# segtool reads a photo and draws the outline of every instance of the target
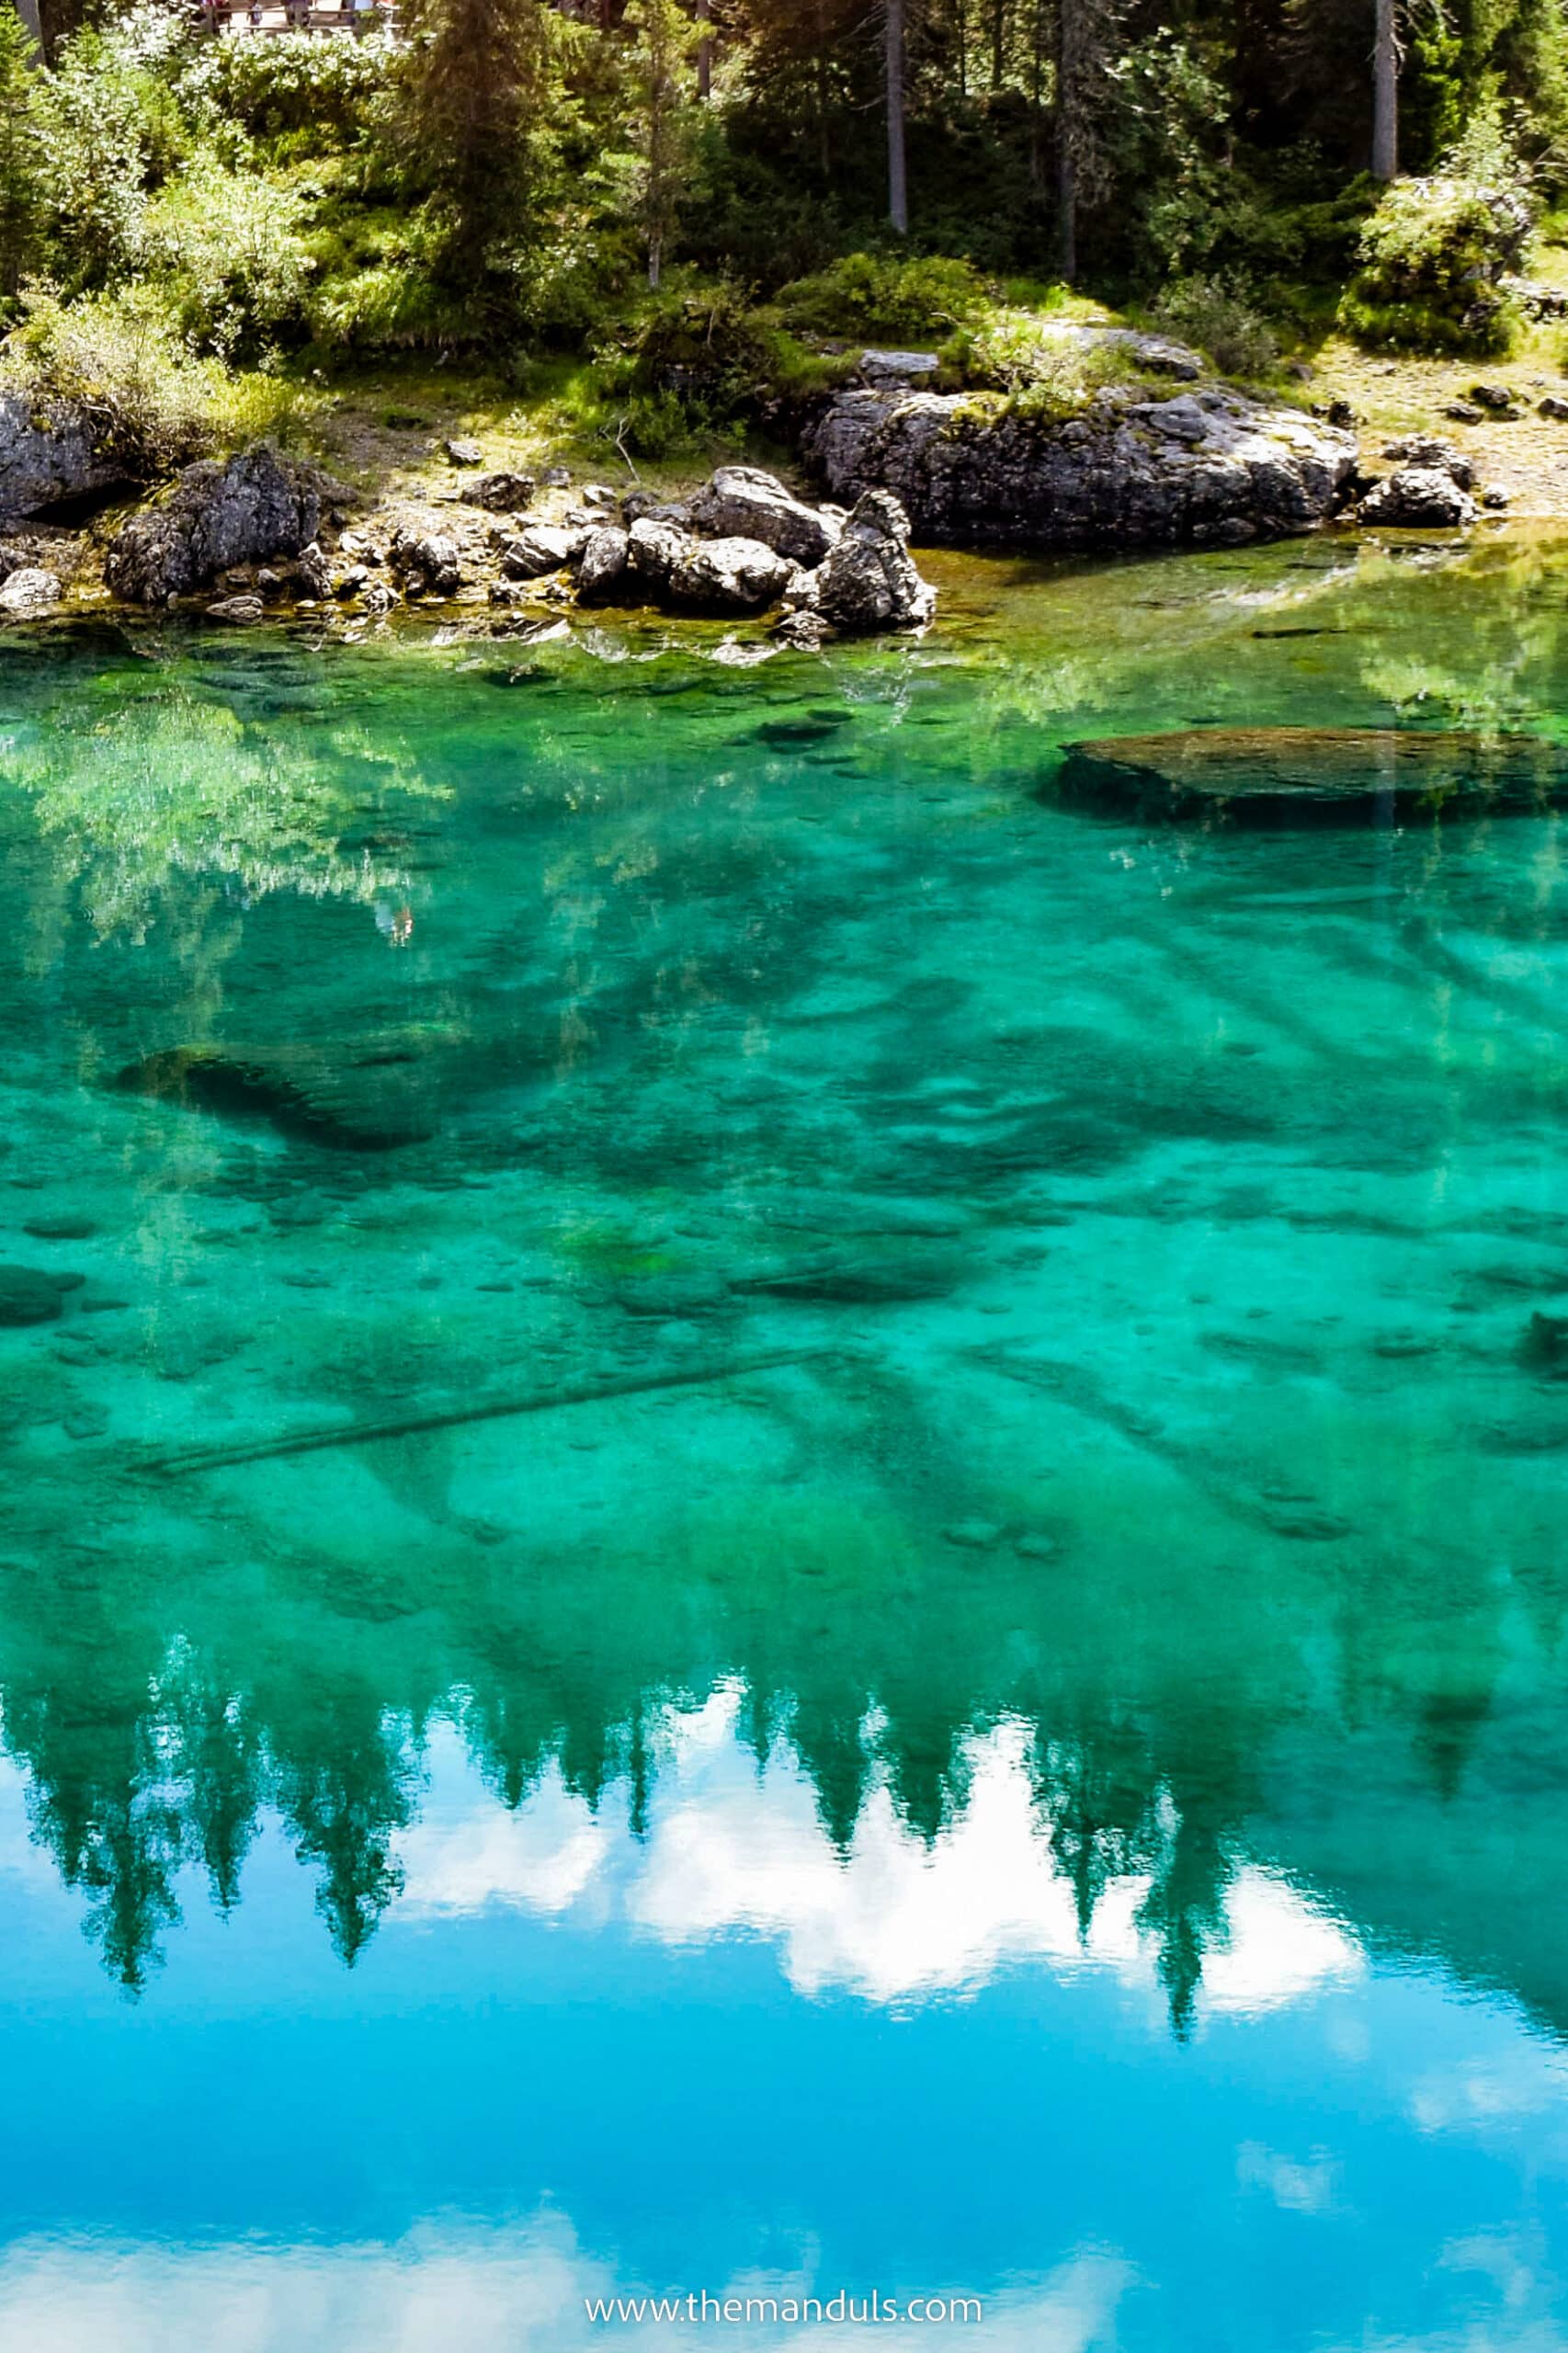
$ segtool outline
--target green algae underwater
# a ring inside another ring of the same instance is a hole
[[[924,641],[759,660],[744,639],[607,620],[570,642],[348,645],[96,627],[1,640],[0,1690],[12,2150],[0,2164],[0,2327],[29,2347],[205,2345],[435,2347],[589,2343],[583,2295],[748,2283],[981,2295],[986,2316],[943,2332],[977,2347],[1556,2347],[1568,2342],[1568,1708],[1563,1690],[1568,1380],[1564,813],[1393,810],[1361,828],[1158,823],[1058,794],[1064,745],[1198,729],[1372,730],[1568,750],[1568,545],[1507,532],[1468,550],[1335,542],[1096,567],[937,558],[944,620]]]

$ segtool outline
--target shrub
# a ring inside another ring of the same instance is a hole
[[[988,304],[986,283],[970,262],[933,256],[901,259],[861,252],[847,256],[820,272],[782,288],[776,301],[783,324],[798,332],[849,336],[944,337],[979,319]]]
[[[1488,354],[1507,349],[1518,321],[1499,279],[1524,263],[1533,230],[1533,207],[1517,186],[1494,186],[1460,176],[1399,181],[1388,189],[1361,233],[1359,270],[1342,300],[1339,319],[1346,330],[1369,346],[1437,352]]]
[[[195,349],[232,358],[256,355],[282,335],[302,327],[305,297],[314,264],[302,237],[304,205],[300,195],[271,183],[259,173],[233,171],[205,153],[147,210],[143,244],[149,266],[161,278],[185,338]]]
[[[1206,354],[1223,375],[1244,378],[1265,376],[1278,359],[1278,343],[1270,326],[1249,302],[1239,280],[1195,275],[1178,279],[1159,295],[1151,311],[1152,323],[1161,330],[1190,343]]]
[[[67,304],[51,290],[32,287],[23,292],[23,319],[0,353],[4,374],[36,397],[66,399],[84,407],[100,427],[104,445],[131,479],[153,480],[227,440],[249,438],[289,424],[300,397],[263,376],[229,377],[214,361],[193,358],[150,290],[137,287],[118,294],[76,297]]]
[[[324,40],[301,31],[277,35],[265,40],[210,40],[179,79],[179,96],[192,112],[213,122],[235,123],[253,135],[270,141],[287,140],[291,152],[322,151],[347,143],[362,127],[373,100],[384,85],[393,50],[381,34],[355,40]]]

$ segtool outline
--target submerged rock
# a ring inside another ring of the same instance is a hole
[[[83,1286],[85,1279],[81,1274],[54,1272],[7,1264],[0,1265],[0,1328],[25,1328],[59,1319],[65,1296]]]
[[[1524,1336],[1521,1352],[1525,1364],[1532,1370],[1550,1378],[1568,1380],[1568,1315],[1553,1315],[1536,1311],[1532,1315]]]
[[[881,487],[896,494],[923,540],[943,544],[1090,548],[1165,543],[1233,543],[1310,529],[1335,513],[1351,491],[1358,460],[1352,435],[1299,414],[1218,389],[1154,401],[1126,386],[1102,390],[1071,415],[1042,415],[997,396],[871,390],[846,392],[830,401],[805,435],[805,450],[838,498]]]
[[[201,587],[228,567],[299,554],[317,538],[325,483],[316,471],[284,459],[267,444],[260,444],[223,462],[204,460],[185,470],[168,494],[132,517],[114,538],[106,562],[105,577],[112,592],[131,601],[155,605]]]
[[[414,1058],[371,1045],[334,1055],[314,1048],[285,1047],[255,1053],[181,1046],[153,1053],[121,1071],[113,1083],[118,1089],[222,1116],[264,1118],[282,1134],[342,1151],[381,1152],[428,1140],[435,1128],[420,1091],[399,1064]]]
[[[1542,739],[1520,736],[1494,739],[1466,731],[1216,727],[1071,744],[1055,777],[1042,790],[1044,796],[1143,821],[1230,823],[1255,827],[1346,824],[1531,812],[1568,802],[1568,751]]]

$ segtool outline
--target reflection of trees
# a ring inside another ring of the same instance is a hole
[[[307,1870],[335,1950],[351,1964],[399,1890],[392,1845],[417,1813],[421,1730],[438,1710],[455,1713],[485,1780],[510,1805],[522,1802],[548,1764],[593,1803],[619,1781],[640,1830],[660,1755],[649,1746],[662,1700],[744,1676],[752,1693],[744,1729],[761,1762],[782,1730],[813,1782],[824,1827],[844,1851],[869,1790],[890,1786],[903,1819],[928,1840],[964,1806],[966,1734],[1007,1714],[1034,1721],[1036,1802],[1086,1936],[1108,1887],[1131,1876],[1146,1882],[1139,1921],[1153,1940],[1176,2032],[1186,2033],[1237,1859],[1255,1855],[1301,1870],[1301,1834],[1278,1788],[1333,1784],[1346,1728],[1375,1742],[1403,1795],[1402,1838],[1433,1847],[1406,1876],[1417,1880],[1449,1837],[1457,1753],[1434,1747],[1426,1692],[1379,1677],[1390,1656],[1424,1641],[1422,1594],[1322,1568],[1322,1555],[1250,1599],[1231,1571],[1165,1599],[1116,1561],[1078,1564],[1083,1602],[994,1559],[990,1576],[907,1545],[883,1571],[897,1608],[867,1608],[853,1539],[836,1528],[809,1557],[709,1571],[670,1530],[674,1574],[651,1578],[644,1560],[551,1557],[526,1576],[460,1547],[384,1566],[370,1615],[335,1610],[320,1562],[273,1562],[264,1589],[217,1564],[182,1577],[131,1549],[104,1570],[100,1597],[67,1607],[45,1580],[8,1579],[0,1627],[0,1678],[7,1745],[30,1774],[35,1833],[89,1904],[87,1928],[122,1984],[140,1985],[177,1915],[176,1873],[201,1867],[218,1905],[233,1905],[260,1810],[275,1807]],[[1482,1725],[1508,1600],[1481,1570],[1457,1604],[1492,1665],[1468,1694],[1470,1727]],[[1467,1925],[1451,1908],[1426,1925],[1431,1940],[1463,1961]],[[1335,1629],[1337,1701],[1321,1691],[1327,1628]],[[1210,1667],[1196,1684],[1171,1668],[1198,1645]],[[1284,1734],[1289,1775],[1271,1760]]]
[[[145,665],[136,674],[57,685],[10,742],[5,771],[28,792],[58,877],[81,890],[97,935],[142,935],[173,876],[221,877],[250,901],[278,892],[370,903],[406,885],[403,858],[381,838],[364,840],[358,813],[371,788],[393,802],[400,790],[427,801],[432,794],[388,748],[386,735],[347,720],[319,731],[289,724],[290,712],[249,708],[244,687],[228,696],[205,683],[200,669]]]

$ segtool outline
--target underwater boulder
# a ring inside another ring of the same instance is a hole
[[[37,1269],[11,1264],[0,1264],[0,1329],[25,1328],[57,1320],[62,1313],[64,1296],[82,1286],[85,1278],[78,1274]]]
[[[256,1051],[181,1046],[151,1053],[117,1074],[116,1089],[220,1116],[267,1120],[281,1135],[335,1150],[379,1153],[429,1140],[436,1129],[428,1103],[412,1068],[418,1056],[369,1044],[334,1053],[316,1048],[287,1046]]]
[[[1041,787],[1041,796],[1110,815],[1144,821],[1271,827],[1358,825],[1536,812],[1568,801],[1568,748],[1529,736],[1488,737],[1477,732],[1282,727],[1204,727],[1154,734],[1085,741],[1067,745],[1059,770]]]

